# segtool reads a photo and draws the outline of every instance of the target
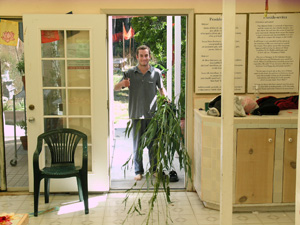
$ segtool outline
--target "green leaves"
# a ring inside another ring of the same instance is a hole
[[[127,136],[129,138],[131,130],[132,130],[133,126],[132,122],[130,119],[127,123],[127,125],[125,131],[125,138]]]
[[[132,18],[131,22],[132,26],[135,31],[136,32],[134,37],[136,42],[141,44],[145,44],[151,48],[152,54],[157,61],[157,63],[161,64],[166,65],[166,61],[162,59],[164,59],[166,55],[166,16],[146,16],[142,17],[136,17]]]
[[[154,172],[151,166],[145,175],[146,179],[138,192],[139,193],[146,184],[148,193],[150,190],[153,194],[148,203],[149,207],[149,211],[147,215],[146,224],[147,224],[155,206],[159,192],[163,191],[165,198],[166,204],[171,203],[171,194],[169,184],[169,177],[164,174],[164,170],[170,170],[174,160],[175,153],[178,153],[179,159],[180,169],[184,169],[184,170],[191,181],[191,161],[184,144],[184,135],[182,134],[180,124],[181,112],[180,102],[176,106],[173,99],[170,103],[167,98],[159,95],[157,101],[157,110],[150,122],[145,133],[141,136],[140,145],[138,149],[139,155],[143,155],[143,149],[148,146],[153,142],[151,150],[155,153],[155,157],[157,161],[156,169]],[[140,210],[143,208],[139,197],[138,202],[134,201],[133,206],[127,213],[130,214],[136,212],[140,214]],[[128,138],[132,129],[132,123],[128,122],[125,132]],[[131,158],[122,166],[126,168],[126,166],[132,158]],[[128,193],[134,189],[132,187],[128,192]],[[136,127],[140,130],[140,125]]]

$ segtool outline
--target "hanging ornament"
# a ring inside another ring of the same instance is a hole
[[[267,17],[268,9],[268,0],[265,0],[265,12],[264,16]]]

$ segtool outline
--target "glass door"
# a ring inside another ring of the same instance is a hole
[[[73,128],[81,131],[88,135],[89,165],[89,191],[107,191],[109,187],[107,156],[108,139],[108,126],[106,58],[106,17],[102,15],[24,15],[25,37],[25,54],[27,110],[29,145],[29,155],[32,155],[36,144],[36,138],[40,133],[57,128]],[[52,179],[50,191],[77,191],[76,179],[70,178],[69,182]],[[46,165],[47,148],[42,156]],[[29,157],[29,171],[32,171],[31,157]],[[28,175],[32,180],[32,175]]]

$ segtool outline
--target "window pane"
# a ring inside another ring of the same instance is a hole
[[[64,31],[50,30],[42,30],[41,33],[41,41],[42,45],[41,46],[42,58],[63,58],[64,56]]]
[[[59,60],[43,60],[42,63],[43,86],[44,87],[64,87],[65,85],[65,61]]]
[[[90,56],[90,50],[89,35],[89,31],[67,31],[67,57],[70,58],[89,58]]]
[[[43,90],[44,102],[44,115],[65,115],[65,108],[64,106],[66,102],[65,95],[65,90],[56,89],[52,90],[47,89]]]
[[[67,62],[68,66],[68,86],[71,87],[89,87],[90,85],[90,61],[88,60],[73,60]]]
[[[63,118],[45,118],[44,121],[44,131],[46,132],[51,130],[56,129],[66,128],[66,120]]]
[[[91,143],[91,119],[89,118],[70,118],[69,121],[69,127],[80,131],[86,134],[88,139],[88,143]]]
[[[68,90],[69,97],[68,99],[68,103],[69,115],[91,115],[91,111],[90,100],[91,96],[90,95],[90,90],[70,89],[72,90]]]
[[[81,168],[82,164],[82,147],[81,143],[83,142],[80,142],[76,150],[75,155],[75,164],[76,166],[80,166]],[[91,146],[88,146],[88,171],[92,171],[92,153]]]

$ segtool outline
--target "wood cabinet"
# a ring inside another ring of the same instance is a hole
[[[275,129],[237,129],[236,166],[236,188],[235,201],[237,204],[242,203],[250,204],[257,203],[272,203],[273,185],[273,176],[275,144]]]
[[[233,212],[254,210],[259,211],[294,210],[295,196],[296,168],[297,130],[298,110],[292,110],[286,111],[282,110],[279,115],[273,116],[249,116],[241,118],[234,118],[234,132],[233,139],[234,147],[232,151],[233,157]],[[221,161],[221,118],[209,116],[203,111],[195,110],[194,164],[195,169],[194,180],[194,187],[206,207],[215,209],[219,209],[221,169],[220,165]]]
[[[296,202],[295,201],[295,197],[296,175],[296,163],[297,141],[297,129],[285,129],[284,146],[284,158],[283,179],[283,194],[282,198],[284,203]]]

